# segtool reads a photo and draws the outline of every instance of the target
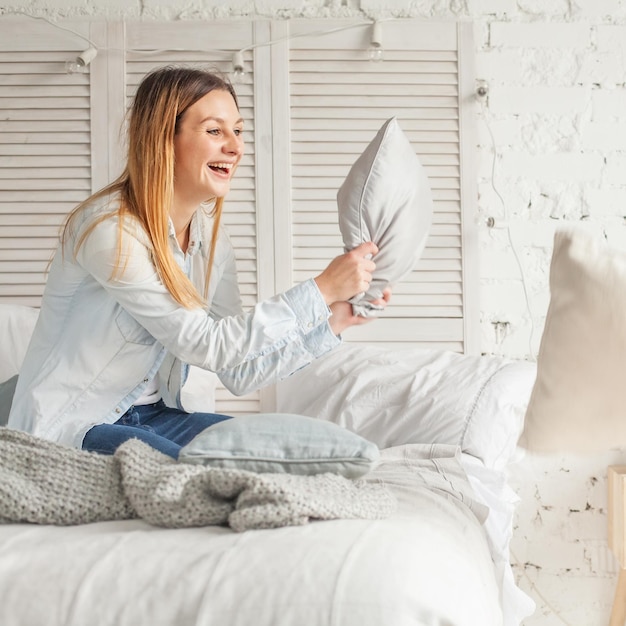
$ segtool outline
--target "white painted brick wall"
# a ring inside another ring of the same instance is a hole
[[[492,215],[500,225],[506,211],[512,240],[520,259],[529,297],[529,314],[518,267],[506,230],[481,228],[481,339],[484,352],[524,358],[537,351],[548,303],[548,272],[554,229],[565,220],[586,220],[603,225],[611,242],[626,247],[626,0],[337,0],[208,0],[183,5],[177,0],[7,0],[0,14],[15,10],[55,18],[83,16],[118,16],[147,19],[182,19],[249,16],[302,17],[408,17],[472,21],[476,40],[477,76],[488,81],[490,91],[484,111],[476,105],[478,124],[478,220]],[[613,452],[584,459],[573,457],[527,457],[511,468],[511,482],[521,498],[512,541],[514,569],[522,587],[537,600],[538,610],[524,626],[604,626],[608,621],[615,583],[616,563],[606,544],[606,466],[626,462],[624,454]],[[489,124],[496,143],[496,188],[504,200],[504,208],[491,183],[493,150],[485,122]],[[496,345],[493,321],[509,321],[510,329],[502,344]]]
[[[597,120],[603,120],[609,118],[618,118],[626,119],[626,90],[622,86],[617,88],[605,91],[596,90],[592,92],[591,100],[592,104],[592,119]],[[626,38],[626,31],[624,35]]]
[[[489,45],[493,48],[500,48],[535,49],[542,48],[575,50],[589,47],[591,31],[585,23],[536,22],[530,23],[504,22],[492,22],[490,29],[490,36]]]
[[[579,183],[599,180],[603,163],[601,155],[581,152],[574,153],[570,152],[546,154],[531,154],[519,152],[510,152],[502,156],[501,167],[501,175],[506,178],[529,178],[539,181],[568,181],[574,179]]]
[[[563,116],[581,114],[590,104],[590,95],[584,87],[578,86],[548,86],[531,84],[522,86],[512,86],[506,89],[492,89],[489,99],[489,111],[495,115],[508,115],[533,114],[558,115]]]

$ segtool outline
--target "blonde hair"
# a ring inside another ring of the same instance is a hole
[[[80,204],[70,213],[62,234],[62,243],[66,241],[76,217],[93,201],[113,193],[119,193],[120,201],[117,207],[94,219],[82,233],[75,246],[74,253],[78,250],[92,230],[101,222],[117,213],[119,220],[118,224],[117,259],[112,278],[123,274],[122,257],[122,236],[125,218],[133,217],[142,225],[152,245],[152,258],[163,284],[178,303],[187,308],[193,308],[204,305],[207,299],[210,278],[221,218],[223,198],[216,198],[211,213],[214,218],[212,236],[203,296],[202,297],[176,262],[169,245],[169,211],[173,201],[174,185],[174,139],[186,110],[211,90],[223,90],[231,94],[238,108],[238,103],[233,87],[228,81],[217,74],[197,69],[167,66],[156,70],[145,76],[139,86],[130,111],[127,137],[128,143],[128,155],[125,169],[118,179]]]

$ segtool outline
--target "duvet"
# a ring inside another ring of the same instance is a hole
[[[213,626],[496,626],[503,623],[499,591],[483,524],[487,510],[476,498],[459,462],[460,450],[452,446],[411,444],[383,450],[380,465],[363,480],[387,487],[398,501],[393,513],[381,519],[356,519],[312,520],[302,525],[235,532],[226,525],[208,525],[189,528],[161,528],[142,519],[119,520],[68,526],[11,523],[0,525],[0,623],[4,626],[44,625],[49,626]]]

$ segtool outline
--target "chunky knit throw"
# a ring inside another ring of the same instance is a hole
[[[167,527],[180,527],[227,524],[236,531],[304,524],[311,520],[325,520],[341,518],[363,518],[374,519],[386,517],[395,509],[396,499],[383,485],[360,480],[350,480],[334,474],[307,476],[284,474],[259,474],[243,470],[217,469],[178,462],[138,440],[131,440],[121,445],[112,457],[66,447],[22,432],[0,427],[0,522],[28,522],[42,524],[69,525],[140,517],[152,524]]]

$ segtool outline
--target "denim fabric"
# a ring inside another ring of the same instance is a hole
[[[209,413],[187,413],[178,409],[168,408],[162,400],[154,404],[131,406],[119,420],[112,424],[103,424],[92,427],[86,434],[83,440],[82,449],[105,454],[113,454],[119,445],[132,438],[137,438],[154,448],[176,459],[182,447],[188,443],[198,434],[213,424],[230,419],[231,416]]]

